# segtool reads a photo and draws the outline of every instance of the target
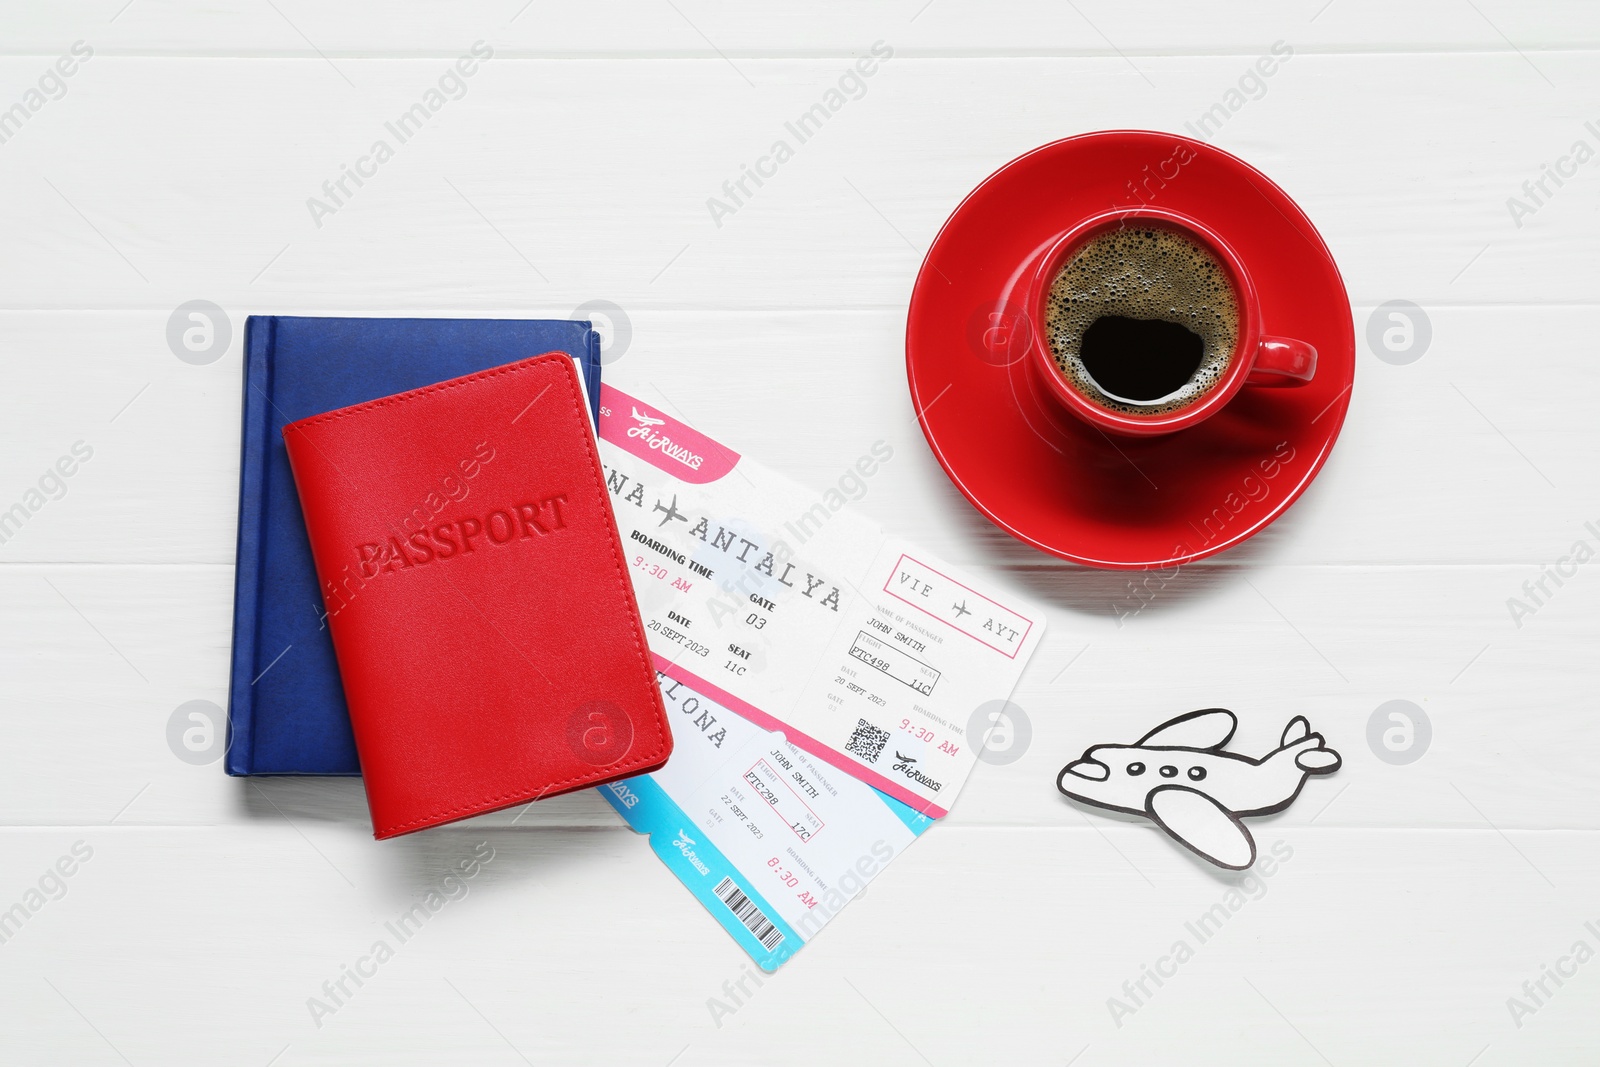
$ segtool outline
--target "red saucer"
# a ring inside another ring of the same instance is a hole
[[[914,404],[929,446],[953,482],[978,510],[1011,535],[1054,555],[1101,568],[1144,568],[1191,562],[1238,544],[1270,524],[1298,498],[1324,464],[1345,419],[1354,375],[1354,332],[1349,299],[1331,254],[1310,221],[1278,186],[1236,157],[1186,137],[1143,131],[1108,131],[1064,139],[1029,152],[993,173],[960,204],[930,247],[912,292],[906,333],[907,371]],[[1193,428],[1156,438],[1109,437],[1060,408],[1032,379],[1025,354],[1032,326],[1023,311],[1032,264],[1059,235],[1090,214],[1142,204],[1179,211],[1206,223],[1233,246],[1257,283],[1265,330],[1311,343],[1320,355],[1314,381],[1297,389],[1246,388],[1216,416]]]

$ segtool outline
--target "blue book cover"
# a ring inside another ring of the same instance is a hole
[[[599,337],[588,322],[561,320],[498,320],[250,316],[245,331],[240,498],[226,772],[230,774],[358,775],[359,765],[311,552],[281,432],[291,421],[483,370],[544,352],[564,351],[578,361],[596,421],[599,392]]]

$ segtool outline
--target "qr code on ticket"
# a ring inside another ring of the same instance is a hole
[[[876,763],[890,736],[889,732],[860,719],[857,726],[845,746],[846,751],[868,762]]]

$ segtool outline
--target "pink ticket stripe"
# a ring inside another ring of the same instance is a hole
[[[669,677],[693,688],[770,732],[781,732],[789,742],[800,747],[837,768],[895,798],[919,813],[934,819],[943,818],[949,811],[918,796],[899,784],[854,761],[848,759],[817,740],[776,719],[750,704],[652,651],[655,668]]]
[[[687,483],[703,484],[715,481],[730,473],[740,458],[739,454],[662,411],[615,388],[601,383],[599,437]]]

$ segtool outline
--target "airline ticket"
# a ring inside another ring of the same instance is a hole
[[[844,506],[740,455],[646,402],[602,384],[599,438],[607,485],[657,670],[765,730],[782,733],[789,743],[933,819],[945,815],[976,761],[982,739],[967,737],[966,726],[980,704],[1009,697],[1045,626],[1043,611],[895,536]],[[724,721],[708,713],[673,717],[675,737],[698,731],[718,750],[724,743]]]
[[[928,818],[748,720],[692,686],[661,675],[664,703],[673,720],[705,718],[715,729],[679,731],[672,757],[662,770],[602,786],[599,791],[634,829],[649,835],[654,851],[761,968],[771,972],[800,949],[932,822]]]

